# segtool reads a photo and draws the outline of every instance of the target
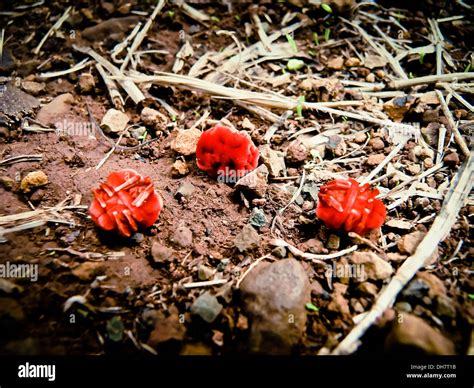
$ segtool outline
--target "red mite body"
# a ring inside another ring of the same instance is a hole
[[[256,168],[258,163],[259,152],[247,133],[234,131],[224,126],[217,126],[204,132],[201,136],[198,142],[196,152],[197,164],[200,169],[215,177],[219,175],[228,176],[241,177]]]
[[[322,220],[328,228],[336,230],[344,230],[347,232],[354,232],[361,235],[372,229],[376,229],[382,225],[386,216],[386,211],[385,207],[381,201],[375,198],[380,192],[376,189],[371,190],[368,184],[360,186],[358,182],[353,179],[346,180],[334,180],[321,187],[318,195],[319,199],[316,212],[318,218]]]
[[[117,231],[122,235],[128,237],[134,232],[137,231],[139,226],[148,227],[152,225],[157,219],[163,205],[163,201],[159,194],[155,191],[150,177],[143,177],[135,171],[131,169],[126,169],[113,172],[108,176],[106,183],[101,184],[99,188],[94,190],[94,199],[89,209],[89,213],[93,221],[101,228],[108,231]]]

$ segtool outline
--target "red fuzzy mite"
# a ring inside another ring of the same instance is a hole
[[[322,220],[328,228],[336,230],[344,230],[347,232],[354,232],[361,235],[372,229],[376,229],[382,225],[386,216],[386,211],[385,207],[381,201],[375,198],[380,192],[376,189],[370,190],[368,183],[360,186],[358,182],[353,179],[346,180],[334,180],[321,187],[318,195],[319,199],[316,212],[318,218]]]
[[[253,170],[257,167],[259,156],[259,152],[247,133],[234,131],[224,126],[217,126],[204,132],[199,139],[196,150],[197,164],[200,169],[215,177],[219,175],[240,177]]]
[[[122,236],[129,237],[133,232],[137,231],[139,226],[148,227],[152,225],[157,219],[160,213],[163,203],[162,199],[159,194],[155,191],[150,177],[143,177],[135,171],[131,169],[126,169],[113,172],[108,176],[106,183],[101,184],[99,188],[94,190],[94,199],[89,209],[89,213],[96,225],[105,230],[110,231],[118,231]]]

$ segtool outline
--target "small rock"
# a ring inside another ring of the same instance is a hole
[[[381,258],[373,252],[361,251],[357,251],[352,254],[351,260],[350,258],[351,263],[361,265],[363,266],[362,277],[361,281],[368,279],[380,280],[384,280],[390,277],[394,270],[390,264]]]
[[[354,142],[359,144],[364,143],[367,139],[367,135],[363,132],[357,132],[354,137]]]
[[[280,258],[286,258],[287,256],[287,252],[286,248],[281,246],[277,246],[272,250],[272,254],[277,257]]]
[[[81,93],[89,93],[93,91],[95,87],[95,81],[94,76],[90,73],[82,73],[79,77],[78,83],[79,89]]]
[[[71,106],[74,102],[74,98],[72,94],[66,93],[67,94],[62,94],[56,97],[49,103],[41,108],[36,116],[36,120],[42,124],[47,126],[51,126],[56,124],[59,120],[59,118],[67,114],[70,110]]]
[[[408,301],[418,302],[422,300],[424,296],[429,292],[429,287],[426,283],[419,279],[413,279],[402,291],[401,295]]]
[[[338,250],[340,245],[340,237],[334,234],[331,234],[328,239],[327,246],[328,249],[334,250]]]
[[[343,67],[344,63],[344,59],[342,56],[338,56],[336,57],[330,58],[327,63],[327,67],[331,69],[337,70],[341,70]]]
[[[267,189],[268,183],[268,169],[265,165],[261,165],[256,169],[252,171],[237,181],[235,187],[237,190],[241,190],[249,193],[252,195],[259,197],[264,197]]]
[[[258,228],[264,227],[267,223],[267,219],[264,212],[260,209],[258,208],[254,208],[251,215],[249,219],[249,223],[253,226],[257,227]]]
[[[376,285],[370,282],[366,281],[359,284],[359,286],[357,288],[358,291],[364,295],[369,296],[376,297],[378,294],[378,289]]]
[[[21,85],[24,91],[34,96],[36,96],[44,92],[45,88],[46,88],[46,84],[42,82],[41,83],[33,81],[22,81]]]
[[[296,164],[301,163],[305,161],[309,154],[309,153],[305,146],[301,143],[297,141],[292,143],[291,144],[288,148],[286,154],[286,158],[288,162]]]
[[[10,129],[4,126],[0,126],[0,138],[9,138],[10,136]]]
[[[366,77],[366,81],[370,83],[374,83],[375,81],[375,74],[373,73],[369,73]]]
[[[455,319],[456,315],[456,309],[452,299],[448,297],[445,295],[440,295],[436,297],[435,302],[435,311],[434,311],[440,318],[444,318],[450,320]]]
[[[196,188],[192,183],[188,182],[183,182],[177,190],[175,194],[175,197],[182,197],[187,198],[191,196],[194,192]]]
[[[138,126],[140,127],[134,127],[129,129],[130,134],[132,138],[139,140],[142,140],[147,130],[146,127],[142,126]]]
[[[201,131],[196,128],[192,128],[194,129],[184,130],[182,129],[178,130],[176,137],[173,141],[171,145],[171,149],[176,152],[183,155],[187,156],[195,154],[198,141],[201,135]]]
[[[429,145],[433,147],[437,147],[439,135],[439,133],[441,125],[437,122],[431,122],[425,127],[421,128],[421,132],[426,141]]]
[[[412,164],[406,168],[408,172],[412,175],[418,175],[421,171],[421,166],[418,164]]]
[[[102,119],[100,126],[107,132],[111,132],[115,133],[122,132],[126,128],[129,121],[129,118],[127,114],[116,109],[113,108],[108,110]]]
[[[142,122],[146,125],[151,127],[155,127],[159,125],[161,123],[162,119],[162,114],[157,110],[148,107],[144,107],[142,111],[140,117]]]
[[[442,280],[432,273],[423,271],[417,273],[416,278],[417,279],[423,282],[427,285],[429,290],[428,292],[428,296],[433,299],[439,296],[445,296],[447,291]]]
[[[378,67],[382,67],[386,66],[387,62],[387,60],[383,57],[375,55],[369,55],[365,58],[364,62],[364,66],[368,68],[369,69],[373,69]]]
[[[218,298],[222,298],[225,302],[229,304],[232,300],[233,296],[233,289],[232,282],[229,282],[224,284],[216,290],[216,297]]]
[[[444,156],[443,160],[446,165],[450,167],[455,167],[459,162],[460,161],[457,152],[452,152]]]
[[[388,221],[387,221],[385,225],[389,227],[398,229],[403,230],[409,230],[413,228],[413,226],[411,222],[403,220],[397,219],[392,219]]]
[[[180,322],[180,318],[178,313],[175,308],[169,317],[165,317],[163,312],[159,311],[156,315],[154,328],[150,335],[148,342],[149,346],[155,347],[162,343],[174,340],[175,341],[183,341],[186,331],[186,326]]]
[[[405,260],[406,260],[407,256],[405,255],[403,255],[397,252],[391,252],[387,253],[387,259],[390,261],[397,262],[401,262]]]
[[[242,122],[241,124],[242,128],[246,129],[253,130],[255,129],[255,125],[246,117],[245,117]]]
[[[327,253],[327,250],[326,250],[322,241],[315,239],[309,239],[302,244],[300,248],[301,250],[311,252],[309,253],[318,254]]]
[[[355,57],[351,57],[347,59],[346,58],[345,65],[347,67],[353,67],[360,66],[361,64],[361,60],[359,58]]]
[[[397,122],[401,122],[406,114],[409,110],[415,101],[417,99],[411,95],[407,95],[402,97],[396,97],[391,100],[386,102],[383,106],[384,110],[389,116],[393,120]]]
[[[370,154],[367,160],[367,164],[370,166],[377,166],[385,159],[385,155],[383,154],[372,154],[371,156]]]
[[[198,297],[194,302],[191,307],[191,312],[196,315],[199,315],[205,322],[212,323],[216,319],[221,312],[223,307],[218,301],[216,297],[207,291]]]
[[[192,245],[193,238],[193,234],[191,230],[187,227],[181,226],[176,229],[173,236],[173,241],[180,246],[184,248],[184,247],[188,247]]]
[[[34,171],[27,174],[22,180],[20,184],[20,189],[25,193],[29,193],[32,189],[43,186],[47,184],[48,184],[48,177],[43,171],[39,170],[38,171]]]
[[[238,234],[234,240],[234,246],[241,252],[245,252],[251,250],[259,246],[260,241],[260,237],[258,233],[252,226],[247,224],[243,227],[241,232]]]
[[[407,302],[402,302],[404,301],[396,303],[395,308],[396,310],[400,312],[404,312],[408,313],[412,312],[412,306]]]
[[[427,158],[423,160],[423,164],[426,169],[428,169],[434,166],[434,162],[432,158]]]
[[[406,354],[411,356],[415,353],[419,353],[427,355],[455,355],[455,347],[453,342],[434,329],[422,319],[411,314],[405,313],[393,321],[393,325],[391,330],[385,341],[385,350],[391,353]]]
[[[152,242],[151,255],[155,263],[158,263],[169,262],[173,261],[175,257],[175,253],[173,249],[165,246],[157,241]]]
[[[425,233],[420,231],[415,231],[411,233],[403,236],[399,241],[397,245],[398,249],[399,249],[400,253],[405,254],[412,255],[415,251],[420,242],[422,241],[425,235]]]
[[[327,307],[328,311],[330,311],[346,315],[350,314],[349,304],[347,300],[343,295],[342,293],[335,291],[332,296],[332,300]]]
[[[104,273],[104,265],[100,262],[87,261],[82,263],[71,271],[73,275],[83,281],[90,281],[94,279],[98,276]]]
[[[198,276],[199,280],[204,281],[209,279],[214,275],[214,271],[213,269],[209,267],[204,265],[200,265],[198,268]]]
[[[7,176],[0,176],[0,185],[7,190],[11,190],[14,186],[15,184],[15,180]]]
[[[340,157],[346,154],[347,150],[347,146],[344,140],[341,136],[335,135],[329,137],[326,147],[328,150],[332,150],[335,156]]]
[[[46,193],[46,191],[42,189],[38,189],[37,191],[36,189],[30,197],[30,201],[34,204],[38,204],[44,197]]]
[[[244,310],[249,319],[251,327],[250,338],[250,351],[254,353],[275,354],[289,354],[294,346],[298,343],[306,327],[306,313],[305,304],[310,301],[310,287],[307,275],[301,264],[296,259],[285,259],[270,264],[266,262],[259,263],[243,280],[240,287]]]
[[[284,153],[280,151],[276,151],[271,148],[269,144],[266,144],[260,147],[259,146],[260,155],[264,163],[267,167],[269,171],[270,176],[275,177],[280,176],[281,172],[285,171],[286,169],[284,157]]]
[[[189,172],[189,168],[186,162],[178,159],[179,160],[176,160],[172,166],[172,170],[171,172],[172,176],[177,177],[186,176]]]
[[[368,145],[372,147],[372,149],[378,151],[384,149],[385,145],[384,141],[380,138],[378,137],[374,137],[376,138],[372,138],[369,142]]]

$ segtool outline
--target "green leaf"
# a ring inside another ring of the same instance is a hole
[[[328,42],[330,38],[330,34],[331,32],[329,28],[326,28],[324,32],[324,37],[326,42]]]
[[[468,294],[469,299],[474,300],[474,294]]]
[[[220,22],[220,18],[219,18],[215,16],[211,16],[211,21],[215,23],[216,23]]]
[[[234,17],[237,21],[241,21],[241,19],[240,15],[234,15]]]
[[[298,117],[303,117],[303,113],[302,115],[303,109],[303,103],[305,102],[305,98],[304,96],[300,96],[298,99],[298,105],[296,107],[296,112]]]
[[[292,48],[292,49],[296,54],[298,51],[298,49],[296,43],[293,38],[290,34],[286,34],[286,39],[287,39],[289,43]]]
[[[170,11],[167,12],[167,15],[171,18],[173,18],[175,16],[175,12],[170,10]]]
[[[108,321],[107,322],[107,328],[106,326],[108,336],[111,341],[117,342],[121,341],[123,337],[124,325],[122,321],[120,316],[115,316]]]
[[[310,302],[311,303],[307,303],[305,306],[308,310],[317,312],[318,310],[319,312],[319,308],[315,306],[315,305]]]
[[[422,66],[424,62],[425,52],[422,50],[419,55],[420,55],[419,60],[420,64],[422,64]]]
[[[472,66],[470,62],[466,67],[464,71],[465,72],[470,72],[472,68]]]
[[[317,33],[315,32],[313,32],[313,39],[316,46],[320,45],[319,44],[319,37]]]
[[[300,69],[305,65],[304,61],[303,61],[299,59],[290,59],[287,63],[287,69],[291,71],[296,71]]]
[[[333,13],[333,11],[329,4],[323,3],[322,2],[321,7],[322,9],[327,12],[331,14]]]

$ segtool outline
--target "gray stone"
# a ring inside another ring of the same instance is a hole
[[[183,182],[178,189],[175,194],[176,197],[183,197],[187,198],[191,196],[194,192],[195,191],[195,187],[192,183],[188,182]]]
[[[154,261],[157,263],[169,262],[174,260],[174,250],[170,248],[163,245],[157,241],[154,241],[152,245],[151,251],[151,255]]]
[[[268,182],[268,169],[265,165],[261,165],[256,169],[252,171],[237,181],[235,187],[237,189],[258,197],[264,197],[267,190]]]
[[[176,229],[173,236],[173,241],[177,244],[182,247],[188,247],[192,245],[193,239],[193,234],[192,232],[189,228],[182,226]]]
[[[234,246],[241,252],[249,251],[257,247],[260,242],[260,237],[257,231],[250,225],[245,225],[242,229],[242,231],[238,234],[234,240]]]
[[[222,310],[223,306],[219,303],[216,297],[207,291],[198,297],[194,302],[191,307],[191,312],[196,315],[199,315],[205,322],[212,323],[216,319]]]
[[[198,276],[199,280],[204,281],[209,279],[213,276],[214,272],[214,270],[213,269],[209,267],[204,265],[200,265],[198,268]]]
[[[350,260],[352,264],[362,265],[363,271],[362,280],[370,279],[379,280],[384,280],[390,277],[390,276],[394,271],[392,266],[387,262],[378,256],[373,252],[361,251],[363,252],[357,251],[352,254],[352,256]]]
[[[244,310],[251,324],[250,340],[249,347],[251,352],[269,354],[289,354],[294,346],[298,343],[305,329],[306,323],[306,313],[305,304],[310,301],[310,286],[307,275],[300,263],[294,259],[285,259],[272,263],[262,262],[253,269],[243,280],[240,287]]]
[[[267,219],[264,212],[260,209],[258,208],[254,208],[251,215],[249,219],[249,223],[253,226],[260,228],[266,225],[267,223]]]
[[[279,177],[282,171],[283,173],[286,169],[284,157],[284,153],[280,151],[276,151],[271,148],[269,144],[266,144],[260,147],[259,146],[260,155],[264,163],[267,167],[269,171],[270,176],[275,177]]]

